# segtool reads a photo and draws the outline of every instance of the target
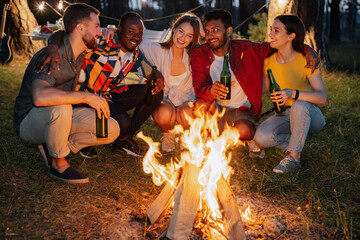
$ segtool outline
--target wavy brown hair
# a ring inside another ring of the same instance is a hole
[[[194,33],[193,38],[190,44],[186,47],[188,55],[189,54],[190,54],[194,47],[199,44],[200,28],[198,20],[197,22],[197,17],[195,14],[189,13],[185,13],[185,14],[177,18],[173,23],[171,29],[171,34],[167,39],[165,42],[160,43],[161,46],[165,48],[170,48],[173,44],[173,40],[174,30],[183,23],[187,22],[193,27]]]

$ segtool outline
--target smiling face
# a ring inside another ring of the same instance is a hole
[[[127,19],[124,24],[117,29],[117,35],[118,35],[121,46],[121,50],[125,52],[130,51],[131,52],[135,50],[137,46],[141,43],[144,28],[143,23],[140,19],[133,17],[128,19]]]
[[[230,32],[232,32],[230,28],[226,29],[225,28],[224,24],[222,23],[221,19],[214,19],[206,22],[205,25],[204,29],[205,33],[205,38],[207,42],[212,50],[217,50],[225,47],[225,45],[229,42],[229,38],[231,34]]]
[[[294,40],[295,35],[294,33],[290,34],[288,34],[284,24],[281,21],[277,20],[276,19],[270,27],[270,31],[269,35],[271,42],[270,40],[270,45],[272,48],[279,49],[286,47],[289,43],[291,45],[293,38]]]
[[[84,43],[88,49],[96,49],[97,47],[97,38],[102,35],[100,28],[100,22],[98,17],[95,13],[91,13],[90,16],[90,20],[88,20],[85,22],[84,23],[84,33],[82,37],[82,39]]]
[[[178,26],[178,27],[174,29],[173,40],[173,46],[179,48],[179,49],[183,49],[187,47],[193,40],[194,34],[194,30],[190,23],[188,22],[183,22],[183,23]]]

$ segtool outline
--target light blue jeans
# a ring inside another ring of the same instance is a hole
[[[277,114],[268,118],[257,128],[254,139],[262,148],[275,147],[286,150],[289,152],[301,152],[304,146],[308,134],[314,134],[319,132],[325,125],[325,119],[317,105],[306,101],[295,100],[291,108],[287,110],[285,115],[279,115]]]
[[[73,107],[70,105],[58,105],[60,106],[40,107],[34,107],[21,122],[20,127],[20,136],[23,140],[32,144],[39,144],[46,143],[51,156],[57,158],[62,158],[68,155],[71,151],[76,153],[85,147],[97,145],[107,144],[112,142],[118,137],[120,130],[118,123],[112,118],[108,118],[108,137],[103,140],[96,138],[96,130],[95,109],[84,107]]]

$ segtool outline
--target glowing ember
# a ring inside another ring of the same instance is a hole
[[[244,213],[241,213],[240,211],[242,219],[246,222],[248,221],[252,221],[252,219],[250,217],[251,213],[250,206],[248,206]]]
[[[200,191],[200,203],[199,214],[201,219],[196,221],[198,226],[200,221],[203,228],[214,229],[223,234],[226,228],[222,211],[218,203],[217,186],[219,179],[223,177],[228,183],[230,179],[231,168],[229,165],[231,158],[230,148],[243,143],[239,141],[239,132],[228,125],[224,126],[224,130],[220,132],[218,126],[218,118],[223,115],[217,112],[212,115],[206,114],[195,119],[188,119],[191,128],[185,131],[181,126],[177,125],[173,132],[180,135],[180,139],[183,145],[188,150],[181,152],[181,159],[171,159],[170,163],[163,165],[158,162],[162,155],[159,150],[159,143],[153,142],[151,138],[144,136],[141,131],[137,136],[143,139],[149,145],[149,149],[143,160],[143,168],[145,173],[152,174],[153,181],[156,185],[160,185],[165,182],[176,188],[181,174],[181,170],[184,166],[186,162],[200,168],[200,172],[198,177],[198,181],[201,186]]]

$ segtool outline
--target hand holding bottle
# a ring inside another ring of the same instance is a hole
[[[96,137],[99,138],[107,138],[108,136],[108,123],[107,119],[104,115],[104,114],[100,109],[100,117],[98,112],[96,115]],[[101,89],[99,92],[99,97],[103,98],[103,92]]]
[[[269,89],[274,106],[276,112],[279,113],[286,111],[286,106],[284,105],[286,101],[284,101],[282,93],[284,91],[281,91],[280,87],[275,80],[271,69],[268,69],[267,71],[270,83]]]
[[[223,84],[218,81],[216,81],[212,86],[210,90],[210,93],[215,97],[213,98],[219,99],[223,99],[228,94],[229,90],[230,89]],[[233,87],[235,85],[235,81],[232,81],[231,83],[231,87]]]
[[[271,93],[271,100],[279,103],[279,105],[284,105],[286,103],[288,99],[292,98],[293,92],[296,90],[285,88],[287,89],[285,89]]]

